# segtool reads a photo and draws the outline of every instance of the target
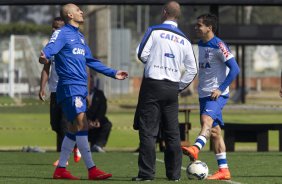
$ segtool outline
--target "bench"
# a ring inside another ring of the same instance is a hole
[[[181,142],[181,146],[190,146],[189,139],[189,130],[191,129],[190,116],[190,115],[192,108],[187,106],[180,106],[178,111],[181,113],[184,113],[184,122],[180,122],[179,124],[180,136]]]
[[[224,131],[224,139],[226,146],[226,151],[233,152],[235,149],[235,142],[257,142],[257,151],[261,152],[264,151],[268,151],[269,134],[268,133],[269,130],[278,130],[279,132],[279,151],[282,151],[282,124],[249,124],[229,123],[225,123],[225,126],[223,127]]]
[[[179,128],[180,134],[181,146],[190,146],[189,139],[189,131],[191,128],[190,117],[191,109],[186,107],[184,108],[179,108],[179,112],[182,113],[184,113],[184,122],[179,122]],[[157,142],[159,143],[159,147],[160,151],[164,151],[165,149],[165,145],[162,134],[160,135],[159,136]]]

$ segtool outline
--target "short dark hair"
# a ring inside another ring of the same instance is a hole
[[[52,20],[55,21],[65,21],[60,17],[56,17]]]
[[[53,19],[52,28],[57,29],[61,27],[64,23],[64,20],[60,17],[56,17]],[[61,22],[63,23],[60,23]]]
[[[203,14],[197,17],[197,19],[201,19],[203,20],[203,24],[207,26],[212,26],[212,30],[214,34],[215,33],[217,32],[217,27],[218,21],[217,16],[213,14],[207,13],[208,14]]]

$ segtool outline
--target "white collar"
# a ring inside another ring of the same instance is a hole
[[[177,22],[171,20],[167,20],[162,23],[164,24],[171,24],[177,27],[178,26]]]

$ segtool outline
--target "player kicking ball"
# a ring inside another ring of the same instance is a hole
[[[198,17],[195,29],[197,34],[201,39],[198,44],[199,50],[199,82],[198,87],[200,110],[200,114],[201,130],[193,146],[187,147],[182,147],[183,153],[189,156],[191,160],[197,160],[199,152],[205,145],[210,137],[213,143],[213,148],[218,164],[218,171],[206,179],[215,180],[231,180],[231,175],[228,166],[226,156],[226,149],[224,141],[221,134],[221,128],[224,124],[222,117],[222,110],[229,98],[229,86],[239,73],[239,68],[235,59],[228,48],[222,40],[215,36],[215,33],[217,29],[217,16],[210,14],[205,14]]]

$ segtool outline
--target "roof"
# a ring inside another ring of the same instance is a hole
[[[167,2],[167,0],[30,0],[26,1],[20,0],[1,0],[0,5],[54,5],[71,3],[78,4],[94,4],[99,5],[97,4],[104,5],[120,5],[124,4],[133,5],[144,5],[148,4],[153,5],[161,5]],[[282,0],[179,0],[177,1],[181,4],[190,5],[273,5],[282,5]]]

